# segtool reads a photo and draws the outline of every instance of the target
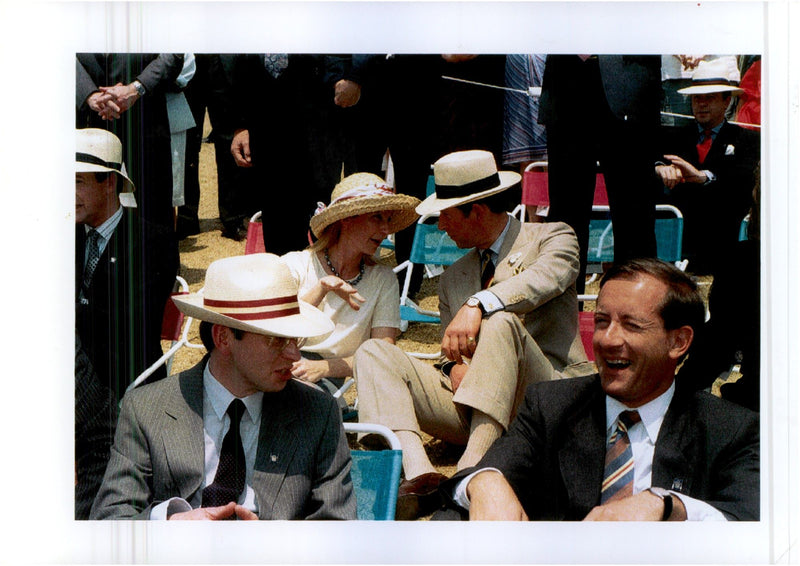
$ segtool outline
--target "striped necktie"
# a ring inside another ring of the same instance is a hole
[[[627,432],[631,426],[642,420],[638,411],[625,411],[619,415],[617,426],[608,443],[605,464],[604,478],[601,491],[601,505],[633,495],[634,465],[634,460],[629,438]]]
[[[99,262],[100,253],[99,252],[99,247],[100,233],[95,229],[89,229],[86,242],[87,253],[87,258],[83,273],[82,285],[80,297],[82,303],[87,303],[88,293],[94,272]]]
[[[224,438],[220,452],[218,468],[213,483],[204,488],[202,495],[202,507],[213,507],[225,505],[232,501],[237,502],[245,484],[246,468],[245,457],[240,434],[240,422],[245,409],[244,403],[239,399],[234,399],[230,404],[226,412],[230,418],[230,427]]]
[[[495,271],[495,266],[492,260],[492,254],[491,250],[487,249],[481,253],[481,288],[486,289],[491,285]]]

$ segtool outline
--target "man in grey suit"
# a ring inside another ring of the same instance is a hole
[[[297,283],[279,257],[269,254],[256,254],[216,260],[208,269],[204,291],[174,299],[181,312],[201,320],[201,336],[209,353],[196,367],[161,381],[132,390],[124,397],[110,461],[90,515],[94,519],[356,519],[356,506],[350,475],[351,460],[337,405],[329,395],[292,379],[291,365],[300,358],[298,340],[324,335],[332,331],[332,323],[321,311],[297,299]]]
[[[433,467],[422,444],[421,431],[453,443],[467,445],[457,469],[474,465],[511,422],[528,383],[552,379],[555,369],[572,375],[590,373],[578,331],[578,313],[575,280],[578,270],[578,245],[572,228],[562,223],[522,224],[505,212],[520,196],[509,188],[518,187],[520,177],[518,173],[497,170],[491,152],[476,150],[448,154],[433,164],[437,191],[417,207],[418,214],[440,213],[439,224],[460,248],[474,248],[445,271],[439,283],[439,306],[441,314],[443,363],[437,368],[408,356],[397,347],[370,339],[354,355],[354,374],[358,383],[360,416],[364,421],[381,423],[397,433],[403,448],[404,481],[399,488],[397,519],[412,519],[432,511],[438,502],[436,488],[446,478]]]
[[[475,469],[464,470],[441,488],[462,508],[469,508],[469,520],[635,520],[639,521],[726,520],[759,520],[759,427],[757,414],[684,383],[676,373],[704,319],[705,309],[695,283],[676,267],[656,259],[640,259],[613,266],[603,278],[597,304],[593,342],[598,375],[532,385],[509,432],[495,443]],[[436,518],[454,518],[451,509],[438,514]]]

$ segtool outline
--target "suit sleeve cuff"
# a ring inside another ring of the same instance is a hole
[[[503,310],[505,305],[503,303],[495,294],[488,290],[483,290],[472,295],[480,301],[485,315],[489,315],[495,312]]]
[[[191,511],[192,509],[191,505],[185,500],[181,498],[175,497],[154,506],[151,510],[149,520],[167,520],[172,515],[176,513]]]
[[[672,495],[680,499],[686,509],[687,517],[687,521],[726,521],[727,519],[724,514],[709,504],[699,500],[690,497],[686,495],[670,491]]]
[[[467,490],[467,486],[473,477],[482,472],[487,471],[495,471],[502,474],[498,469],[491,467],[482,468],[467,476],[459,482],[456,485],[453,490],[453,501],[464,509],[469,510],[470,504],[466,491]]]

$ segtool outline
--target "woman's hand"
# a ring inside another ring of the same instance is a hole
[[[328,376],[330,372],[329,364],[327,360],[315,360],[302,359],[293,363],[291,371],[295,378],[315,383],[324,377]]]
[[[324,293],[333,292],[346,302],[355,310],[359,310],[362,303],[366,300],[363,296],[359,294],[357,289],[342,279],[331,274],[320,279],[320,284]]]

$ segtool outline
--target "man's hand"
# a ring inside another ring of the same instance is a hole
[[[224,506],[192,509],[191,511],[176,513],[170,516],[168,520],[223,520],[231,518],[235,515],[238,520],[258,520],[258,516],[254,513],[246,508],[232,501]]]
[[[664,500],[648,491],[644,491],[635,495],[603,505],[596,507],[585,517],[584,521],[660,521],[664,511]],[[686,520],[686,509],[678,497],[673,496],[673,510],[669,520],[674,521],[681,521]]]
[[[482,312],[480,308],[463,305],[458,311],[446,329],[442,341],[442,352],[447,358],[460,364],[464,362],[462,357],[472,358],[477,345],[477,336],[479,332],[482,318]]]
[[[294,377],[306,381],[316,383],[322,378],[328,376],[330,372],[329,363],[325,360],[310,360],[302,358],[293,363],[291,371]]]
[[[449,375],[450,380],[453,393],[455,393],[463,379],[466,373],[469,366],[467,364],[463,364],[457,363],[451,367]]]
[[[100,87],[100,91],[105,94],[110,96],[117,108],[117,115],[112,117],[118,118],[123,113],[133,106],[140,96],[133,84],[125,85],[118,83],[112,87]]]
[[[490,470],[479,473],[471,479],[466,488],[467,495],[470,502],[469,517],[470,521],[477,520],[528,521],[527,516],[511,486],[502,474],[494,470]]]
[[[238,167],[252,167],[252,164],[250,150],[249,131],[245,129],[235,131],[235,133],[231,144],[231,152]]]
[[[668,154],[663,156],[672,162],[672,166],[679,170],[684,182],[703,184],[707,181],[706,175],[697,169],[690,163],[678,156]]]
[[[353,106],[360,100],[361,91],[361,87],[359,84],[349,80],[341,79],[335,85],[334,103],[338,106],[345,108]]]
[[[655,169],[665,187],[670,190],[679,184],[683,182],[683,177],[680,169],[672,165],[657,165]]]
[[[99,91],[95,91],[87,97],[86,102],[89,108],[98,114],[102,118],[107,120],[117,118],[120,116],[120,109],[114,102],[111,95]]]

